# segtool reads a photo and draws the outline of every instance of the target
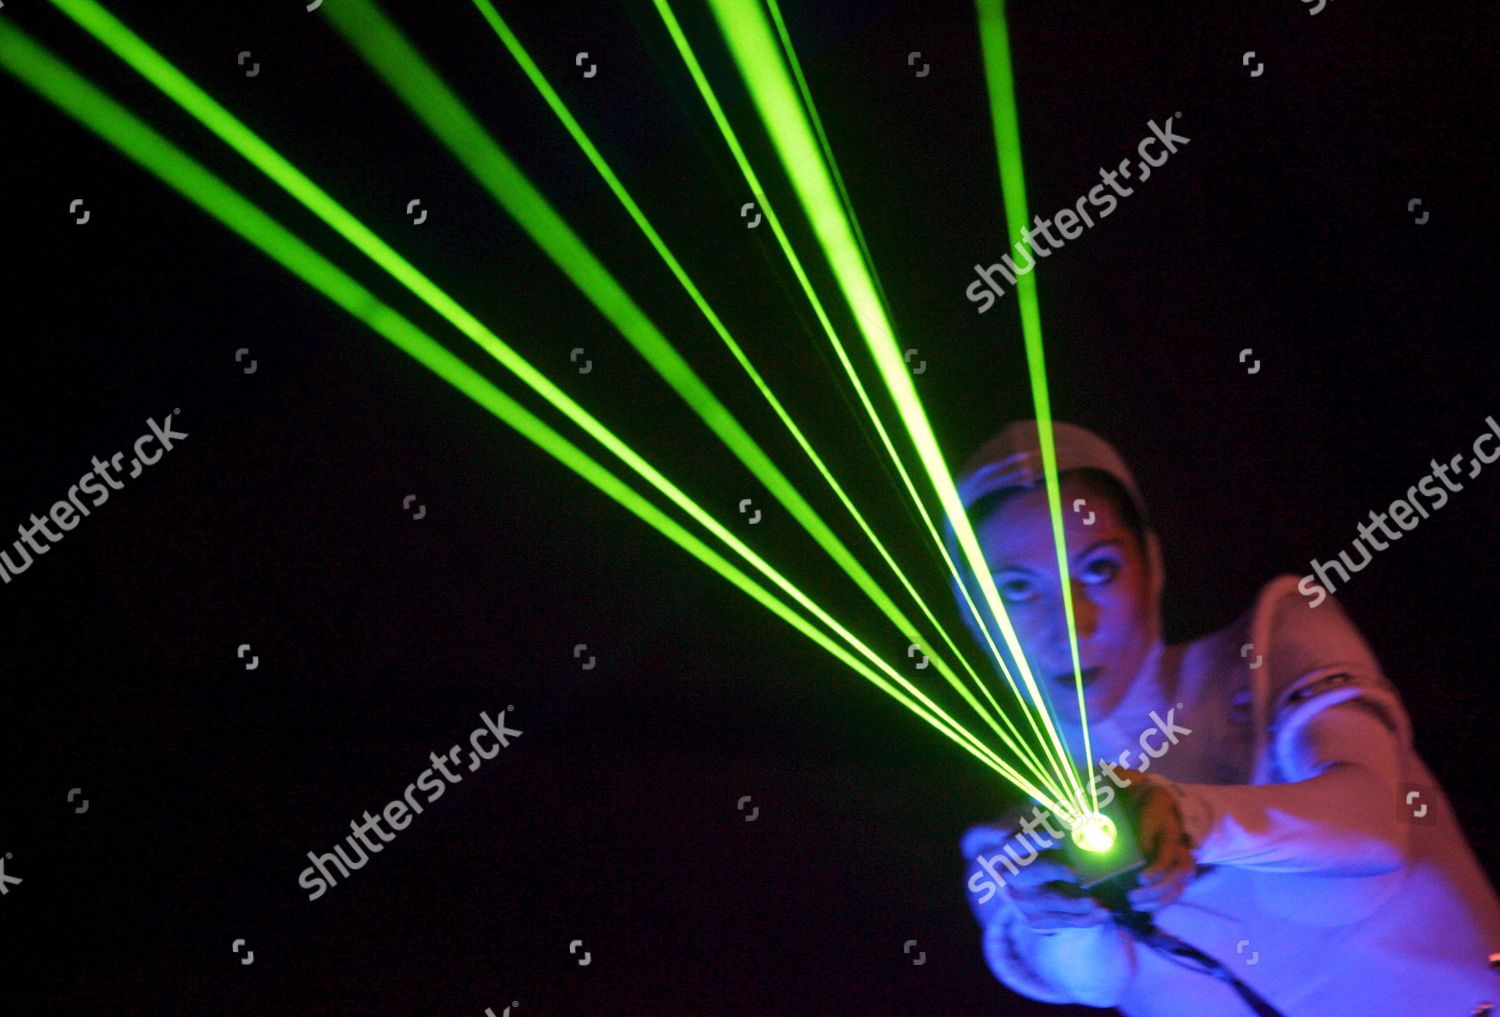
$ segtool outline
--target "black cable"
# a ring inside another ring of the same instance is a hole
[[[1188,943],[1159,929],[1149,914],[1132,909],[1124,896],[1124,885],[1111,880],[1115,885],[1100,885],[1094,894],[1111,912],[1117,925],[1127,931],[1141,944],[1159,953],[1174,963],[1194,971],[1212,976],[1227,984],[1246,1004],[1257,1017],[1285,1017],[1280,1012],[1228,969],[1224,964]]]

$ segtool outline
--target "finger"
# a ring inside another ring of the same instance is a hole
[[[1094,909],[1099,905],[1091,897],[1042,891],[1015,896],[1016,904],[1024,910],[1037,911],[1053,911],[1066,914],[1084,914]]]
[[[1135,899],[1131,899],[1129,903],[1132,909],[1139,912],[1156,912],[1173,904],[1181,897],[1182,889],[1176,887],[1151,891],[1152,896]]]
[[[1127,898],[1134,905],[1150,902],[1160,905],[1181,895],[1196,872],[1196,867],[1189,856],[1175,858],[1171,867],[1159,876],[1150,880],[1144,880],[1127,894]]]
[[[1185,834],[1175,803],[1157,794],[1145,803],[1138,821],[1143,849],[1151,863],[1148,867],[1148,872],[1159,873],[1167,869],[1166,860],[1178,855],[1184,850]]]
[[[1176,901],[1185,892],[1188,880],[1185,874],[1177,873],[1169,878],[1151,886],[1138,887],[1128,892],[1127,899],[1134,909],[1146,911],[1158,909]]]
[[[1163,846],[1159,840],[1144,852],[1149,861],[1140,874],[1140,881],[1148,883],[1154,882],[1165,877],[1175,866],[1174,848],[1169,845]]]
[[[1172,859],[1169,865],[1159,873],[1149,878],[1143,878],[1138,882],[1139,889],[1148,890],[1176,881],[1183,881],[1191,879],[1196,873],[1196,867],[1189,855]]]
[[[1012,878],[1013,882],[1027,886],[1037,886],[1050,882],[1076,882],[1076,876],[1066,864],[1040,854],[1035,861],[1019,870]]]
[[[1192,874],[1196,870],[1197,864],[1189,848],[1181,842],[1168,842],[1152,862],[1142,870],[1138,881],[1147,884],[1155,883],[1180,873]]]
[[[1137,829],[1141,832],[1143,843],[1147,843],[1154,833],[1158,831],[1165,818],[1159,797],[1148,792],[1137,797],[1135,815]]]
[[[1041,931],[1045,931],[1069,928],[1081,928],[1093,926],[1109,921],[1111,916],[1102,908],[1097,906],[1089,911],[1080,914],[1046,911],[1023,915],[1026,922],[1031,928]]]
[[[1197,866],[1190,851],[1182,841],[1166,843],[1153,862],[1142,871],[1140,881],[1149,884],[1156,883],[1176,874],[1192,871]]]
[[[1158,841],[1156,847],[1149,854],[1150,862],[1143,870],[1140,877],[1143,882],[1155,882],[1165,877],[1182,866],[1184,852],[1180,844],[1169,841],[1165,843]]]

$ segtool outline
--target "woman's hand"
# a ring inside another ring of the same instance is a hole
[[[1000,895],[1019,912],[1026,924],[1034,930],[1049,931],[1098,925],[1110,920],[1110,915],[1079,886],[1077,876],[1068,865],[1062,852],[1051,847],[1056,842],[1033,828],[1029,833],[1013,824],[978,825],[965,836],[964,849],[973,862],[984,858],[986,868],[1001,881]],[[990,919],[980,917],[983,924]]]
[[[1034,861],[1006,879],[1006,893],[1029,927],[1038,931],[1053,931],[1069,928],[1081,928],[1099,925],[1111,920],[1109,912],[1089,895],[1077,882],[1077,876],[1064,860],[1061,852],[1054,850],[1040,851]]]
[[[1067,864],[1061,851],[1054,849],[1040,850],[1042,845],[1055,843],[1034,830],[1030,834],[1009,826],[987,824],[970,832],[965,849],[973,859],[987,858],[992,873],[998,876],[1003,869],[1001,895],[1017,909],[1028,926],[1040,932],[1097,925],[1109,920],[1109,914],[1079,886],[1076,875]]]
[[[1123,792],[1134,814],[1142,850],[1149,863],[1139,877],[1139,885],[1128,893],[1129,904],[1139,911],[1152,911],[1168,905],[1180,897],[1196,870],[1180,808],[1173,794],[1165,788],[1151,782],[1139,771],[1121,768],[1116,771],[1130,784]]]

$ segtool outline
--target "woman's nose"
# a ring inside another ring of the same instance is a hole
[[[1070,585],[1075,627],[1078,640],[1083,641],[1091,638],[1097,628],[1099,616],[1098,608],[1089,595],[1088,588],[1075,578]]]

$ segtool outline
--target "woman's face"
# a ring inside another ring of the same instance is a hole
[[[1063,477],[1060,488],[1074,614],[1085,698],[1091,717],[1104,717],[1115,709],[1144,662],[1159,633],[1149,565],[1139,540],[1120,518],[1110,500],[1079,479]],[[998,592],[1038,684],[1046,688],[1059,715],[1077,720],[1077,696],[1051,520],[1045,487],[1039,486],[1008,498],[975,529]],[[1071,511],[1076,499],[1082,499],[1081,511]]]

